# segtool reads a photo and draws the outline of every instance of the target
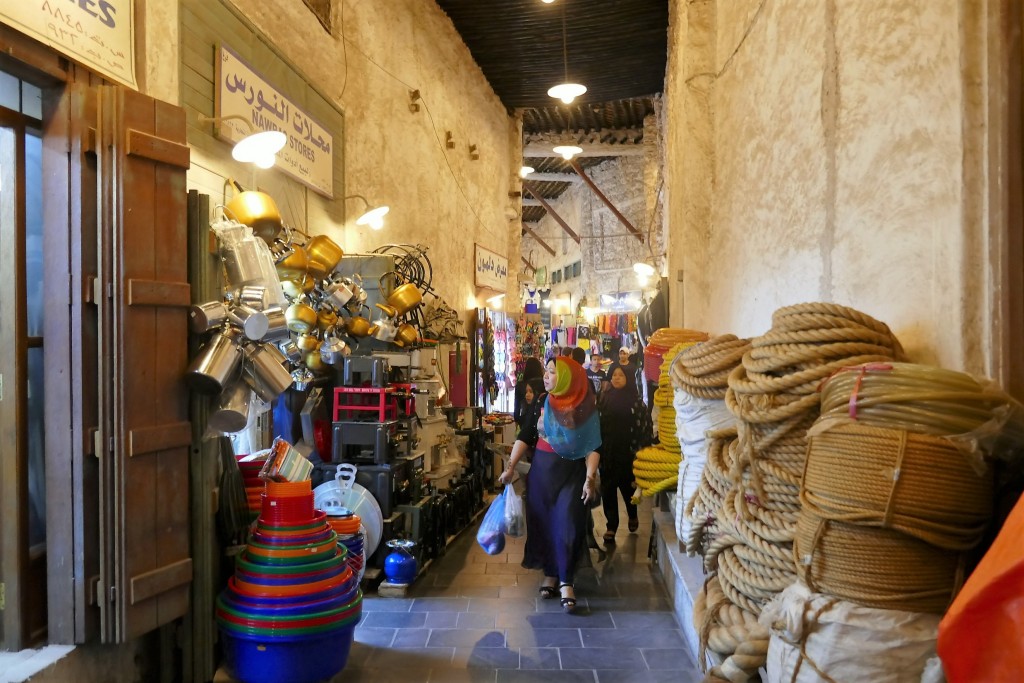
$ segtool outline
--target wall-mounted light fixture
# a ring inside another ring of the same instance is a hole
[[[638,283],[642,286],[646,286],[655,272],[654,267],[647,263],[643,262],[638,262],[633,264],[633,269],[637,277]]]
[[[263,169],[269,169],[274,165],[276,154],[283,148],[287,141],[286,135],[279,131],[261,131],[257,132],[251,121],[240,114],[217,117],[207,117],[202,115],[198,117],[199,122],[219,123],[229,120],[240,120],[246,125],[250,133],[235,144],[232,150],[232,157],[237,161],[244,163],[252,163]]]
[[[561,155],[566,160],[571,160],[574,156],[583,152],[583,149],[577,146],[571,145],[561,145],[553,148],[554,152]]]
[[[345,199],[360,199],[364,204],[365,210],[355,222],[357,226],[368,225],[371,229],[378,230],[383,229],[383,218],[389,211],[389,205],[374,206],[366,198],[358,194],[345,196]]]

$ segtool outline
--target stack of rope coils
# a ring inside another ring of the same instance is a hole
[[[697,343],[696,338],[675,343],[664,356],[659,373],[659,385],[653,397],[654,407],[654,418],[658,427],[660,446],[641,449],[632,464],[637,487],[633,500],[637,503],[641,496],[651,496],[664,491],[674,491],[677,485],[681,451],[675,428],[675,410],[673,406],[673,394],[669,369],[674,359],[685,350]],[[654,334],[669,332],[681,333],[675,337],[698,338],[702,335],[705,339],[707,334],[684,330],[660,330]]]
[[[731,334],[716,337],[687,349],[678,355],[671,365],[670,372],[674,395],[673,406],[676,413],[676,433],[681,446],[682,458],[679,468],[675,513],[677,537],[685,543],[693,533],[694,520],[687,514],[686,510],[700,485],[707,457],[707,432],[728,428],[735,424],[735,418],[727,409],[724,400],[728,385],[728,375],[741,361],[743,355],[750,347],[750,340],[740,339]],[[704,515],[698,523],[704,527]]]
[[[716,517],[720,534],[710,546],[704,563],[717,568],[717,580],[728,602],[756,616],[765,602],[796,580],[792,549],[800,510],[799,485],[806,455],[805,433],[818,416],[820,396],[817,391],[820,382],[845,366],[902,359],[902,348],[886,325],[856,310],[834,304],[810,303],[781,308],[772,315],[772,328],[764,335],[753,340],[740,365],[729,374],[726,403],[738,419],[738,440],[732,450],[731,487]],[[744,671],[752,677],[750,646],[743,645],[743,666],[736,666],[730,657],[709,673],[707,680],[747,680],[730,676],[724,679],[720,673],[727,669],[739,677]],[[699,628],[710,632],[719,626],[717,609],[707,609]],[[763,630],[750,635],[750,642],[763,643]],[[760,654],[760,663],[765,662],[766,648]]]
[[[737,440],[737,430],[733,428],[707,432],[707,457],[700,484],[696,492],[687,503],[686,514],[692,521],[691,533],[685,538],[687,553],[692,556],[699,554],[703,557],[716,557],[717,553],[710,553],[711,547],[720,534],[721,525],[716,521],[725,497],[733,485],[729,476],[732,466],[732,449]],[[714,568],[707,565],[705,560],[705,571],[711,572]]]
[[[869,364],[838,373],[822,385],[822,416],[809,433],[809,443],[801,499],[803,503],[794,548],[799,575],[811,590],[827,593],[863,606],[940,614],[945,611],[969,570],[969,553],[981,541],[992,514],[992,475],[981,456],[996,442],[1020,444],[1024,437],[1019,408],[1008,396],[962,373],[911,364]]]

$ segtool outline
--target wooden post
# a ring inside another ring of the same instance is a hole
[[[547,202],[532,186],[524,181],[523,188],[530,194],[541,203],[541,204],[563,229],[578,244],[582,243],[579,235],[574,231],[569,226]]]
[[[601,191],[591,179],[587,176],[577,160],[571,159],[569,163],[581,178],[590,188],[608,207],[622,224],[643,244],[645,240],[641,232],[631,224],[628,220]]]

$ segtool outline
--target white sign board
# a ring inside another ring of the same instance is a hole
[[[333,197],[333,136],[309,115],[261,77],[228,48],[221,45],[217,59],[216,77],[218,81],[216,108],[218,117],[237,115],[252,123],[256,131],[276,130],[284,133],[289,140],[278,154],[275,167],[292,176],[312,189],[328,197]],[[226,120],[218,125],[218,136],[230,142],[236,142],[253,132],[239,120]]]
[[[0,21],[38,40],[102,75],[136,89],[134,42],[134,0],[14,0],[0,2]]]
[[[475,283],[477,287],[487,288],[504,293],[507,289],[508,261],[505,257],[484,248],[477,244],[475,248]]]

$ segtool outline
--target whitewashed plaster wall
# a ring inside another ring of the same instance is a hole
[[[982,212],[971,203],[964,186],[977,189],[979,169],[967,153],[984,133],[969,126],[977,97],[965,91],[964,67],[980,55],[970,30],[983,3],[933,0],[810,3],[800,0],[671,3],[670,50],[666,92],[667,216],[670,223],[669,272],[673,281],[672,323],[719,333],[758,335],[769,329],[771,312],[784,305],[809,301],[830,301],[852,306],[890,324],[914,360],[981,372],[986,369],[986,273],[972,256],[980,251]],[[682,283],[676,282],[676,269],[683,269]]]
[[[432,2],[405,0],[371,3],[344,0],[334,5],[333,36],[327,34],[301,0],[231,0],[232,4],[293,65],[344,113],[345,194],[360,194],[391,207],[384,232],[354,226],[363,204],[353,199],[347,203],[343,234],[330,233],[349,254],[367,251],[385,243],[426,244],[435,271],[434,288],[455,308],[461,310],[491,294],[474,288],[474,242],[509,258],[511,293],[516,291],[515,275],[519,262],[518,243],[512,244],[506,212],[515,174],[521,162],[521,135],[445,14]],[[166,41],[175,40],[176,30],[147,25],[142,29],[148,44],[143,69],[150,94],[176,102],[178,65],[177,50],[168,50]],[[169,25],[177,27],[176,1],[145,0],[145,17],[157,16]],[[283,188],[286,215],[303,211]],[[411,113],[409,90],[420,90],[420,111]],[[449,150],[445,145],[446,131],[451,131],[455,146]],[[471,160],[469,145],[476,145],[480,159]],[[276,187],[273,182],[261,177],[260,186]]]

